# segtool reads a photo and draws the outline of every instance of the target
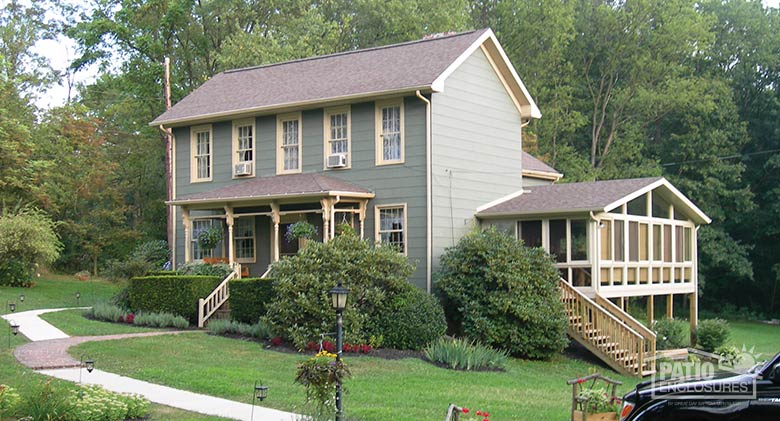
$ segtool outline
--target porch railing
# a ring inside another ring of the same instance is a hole
[[[240,279],[241,275],[241,265],[237,263],[234,263],[232,272],[226,276],[223,280],[206,298],[202,298],[198,300],[198,328],[204,328],[206,321],[229,299],[229,281],[236,279]]]

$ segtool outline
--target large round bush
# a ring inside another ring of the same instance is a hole
[[[414,266],[408,262],[407,258],[391,247],[383,246],[372,247],[365,241],[360,239],[352,232],[347,231],[326,243],[309,242],[297,255],[285,258],[273,264],[270,276],[275,279],[274,290],[276,297],[268,306],[264,320],[272,326],[273,330],[294,343],[299,349],[303,349],[309,341],[318,341],[319,335],[335,331],[335,314],[330,305],[328,291],[340,282],[350,290],[347,308],[344,315],[344,342],[354,344],[369,343],[372,323],[391,297],[408,290],[409,285],[407,279],[414,270]]]
[[[434,296],[409,284],[408,291],[401,293],[390,299],[387,308],[378,314],[376,336],[382,335],[384,346],[389,348],[418,350],[444,335],[446,330],[446,322],[443,309],[438,299]]]
[[[0,285],[30,287],[36,265],[48,265],[54,262],[59,256],[62,249],[62,245],[55,231],[56,225],[48,215],[37,209],[28,207],[15,210],[3,209],[0,215],[0,255],[3,259],[0,263]]]
[[[542,249],[525,247],[515,239],[493,228],[477,230],[462,238],[456,246],[448,249],[442,257],[436,286],[441,296],[452,334],[465,336],[496,348],[501,348],[516,356],[537,359],[546,358],[563,350],[567,343],[566,333],[566,319],[558,288],[559,274],[551,259]]]

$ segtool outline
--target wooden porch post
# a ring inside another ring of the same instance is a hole
[[[359,216],[360,232],[359,234],[361,239],[365,238],[364,237],[364,226],[366,215],[367,207],[367,203],[368,201],[369,200],[365,199],[360,201],[359,206]]]
[[[182,221],[184,228],[184,244],[185,248],[184,259],[185,263],[189,263],[191,260],[191,229],[190,224],[189,209],[186,207],[182,207]]]
[[[647,298],[647,312],[648,326],[652,326],[654,319],[654,296],[650,294]]]
[[[674,318],[673,317],[673,294],[669,294],[667,297],[666,312],[666,317],[670,319]]]
[[[274,201],[270,205],[272,212],[272,220],[274,225],[273,250],[272,261],[275,262],[279,261],[280,249],[280,241],[279,232],[280,218],[279,207],[278,203]]]
[[[323,212],[322,214],[323,222],[323,243],[327,243],[330,238],[331,222],[332,198],[322,198],[320,201]]]
[[[697,339],[696,334],[696,330],[698,322],[698,300],[697,293],[695,292],[689,295],[690,311],[690,347],[695,347]]]
[[[228,256],[229,264],[232,265],[235,263],[234,250],[234,219],[233,208],[229,206],[225,206],[224,209],[226,213],[226,222],[228,229]]]

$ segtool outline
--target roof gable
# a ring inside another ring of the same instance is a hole
[[[539,159],[524,151],[522,153],[522,170],[523,176],[548,180],[557,181],[564,176],[556,170]]]
[[[506,57],[490,28],[416,41],[255,67],[225,71],[214,76],[153,121],[149,125],[181,125],[225,117],[235,118],[290,108],[319,104],[345,102],[363,98],[411,93],[417,90],[441,90],[445,79],[477,48],[484,48],[490,55],[495,69],[505,81],[505,86],[518,104],[525,118],[538,118],[541,114]]]

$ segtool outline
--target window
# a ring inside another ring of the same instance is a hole
[[[691,262],[693,259],[693,230],[689,227],[684,227],[685,237],[685,255],[684,260],[687,262]]]
[[[627,213],[630,215],[647,216],[647,194],[643,194],[627,203]]]
[[[403,100],[399,99],[391,102],[385,102],[377,103],[376,110],[376,131],[377,135],[376,146],[376,165],[404,163],[404,138],[403,127],[404,123],[403,112]]]
[[[685,247],[684,245],[683,228],[682,226],[675,226],[675,262],[683,262],[684,253]]]
[[[233,164],[249,163],[253,163],[254,159],[255,129],[254,119],[233,122],[233,151],[234,153]]]
[[[528,247],[542,247],[542,221],[522,221],[519,223],[520,229],[520,237],[523,241],[524,245]]]
[[[566,220],[550,220],[549,222],[550,254],[555,255],[556,262],[567,262],[566,229]]]
[[[212,177],[212,146],[211,142],[212,138],[212,130],[210,125],[205,126],[192,127],[191,139],[192,165],[191,180],[194,182],[211,181]]]
[[[625,242],[624,233],[624,221],[620,220],[614,220],[614,261],[624,261],[625,257],[625,250],[624,246]]]
[[[571,220],[570,223],[571,251],[571,261],[583,261],[588,260],[588,246],[587,225],[587,221],[583,220]]]
[[[302,153],[301,142],[302,138],[301,127],[301,113],[296,113],[287,115],[278,116],[277,121],[277,143],[278,147],[277,154],[277,174],[301,173],[301,159]]]
[[[599,225],[600,229],[601,251],[601,260],[612,260],[612,220],[602,220]]]
[[[375,206],[376,235],[376,241],[380,243],[390,244],[396,247],[402,253],[406,254],[406,205],[397,205]]]
[[[199,219],[191,221],[192,231],[191,229],[192,234],[190,238],[191,243],[192,255],[192,260],[201,260],[205,257],[213,257],[213,249],[209,250],[202,250],[198,243],[198,237],[199,233],[214,226],[218,226],[219,221],[217,221],[210,219]]]
[[[662,233],[662,225],[653,224],[653,261],[662,261],[662,246],[663,242]]]
[[[255,222],[254,217],[244,217],[236,219],[236,223],[234,227],[234,247],[236,260],[241,263],[255,263]]]
[[[349,107],[338,107],[340,108],[328,109],[325,112],[324,126],[325,154],[326,168],[333,167],[328,165],[328,157],[332,155],[345,155],[347,158],[347,167],[350,167],[350,111]]]

